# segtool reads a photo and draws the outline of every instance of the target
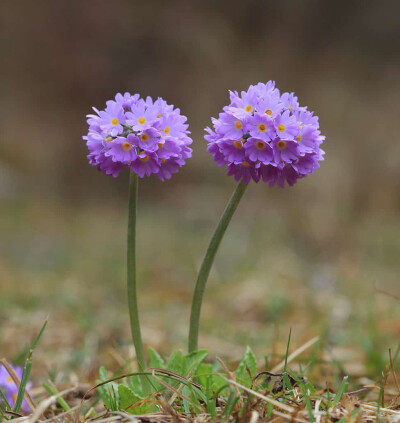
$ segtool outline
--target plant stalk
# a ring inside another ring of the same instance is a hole
[[[191,311],[189,337],[189,352],[196,351],[198,348],[198,339],[201,307],[206,284],[215,256],[228,225],[246,189],[247,185],[240,181],[230,199],[224,211],[212,237],[200,268],[196,284],[192,302]]]
[[[129,313],[131,330],[133,341],[135,347],[137,360],[139,371],[143,371],[147,368],[147,364],[141,335],[137,297],[136,270],[136,221],[137,209],[138,187],[138,177],[134,172],[130,172],[129,191],[129,208],[128,225],[127,248],[127,286]],[[147,377],[142,378],[143,389],[145,390],[148,385]]]

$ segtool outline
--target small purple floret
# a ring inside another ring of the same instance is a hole
[[[14,381],[4,366],[0,364],[0,389],[3,393],[8,403],[12,407],[14,407],[18,394],[18,388]],[[11,368],[14,370],[20,381],[22,378],[22,367],[15,367],[10,364]],[[25,412],[29,412],[30,408],[25,399],[24,398],[21,409]],[[31,390],[32,386],[32,382],[28,382],[26,386],[27,391]],[[2,401],[0,396],[0,405]]]
[[[180,110],[166,103],[163,99],[159,98],[154,102],[149,96],[144,100],[138,94],[118,93],[114,99],[106,102],[106,108],[102,110],[92,109],[96,112],[87,116],[89,128],[88,134],[83,137],[89,150],[88,158],[90,164],[106,174],[117,178],[122,169],[129,168],[141,178],[154,174],[161,180],[170,179],[192,154],[191,144],[192,140],[189,136],[187,118],[180,114]]]
[[[236,92],[230,92],[230,104],[224,107],[218,119],[212,118],[213,128],[206,128],[205,139],[208,143],[207,151],[211,154],[218,166],[225,166],[228,170],[228,175],[232,175],[238,181],[242,180],[246,184],[252,179],[257,183],[260,179],[272,186],[277,185],[283,188],[286,182],[289,186],[294,185],[298,179],[307,176],[319,168],[319,162],[323,160],[324,151],[320,147],[325,138],[320,132],[318,118],[305,107],[301,107],[294,93],[280,93],[272,80],[265,84],[259,83],[240,93]]]

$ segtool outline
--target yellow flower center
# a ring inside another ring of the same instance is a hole
[[[290,104],[289,106],[289,109],[292,110],[293,110],[293,108]]]
[[[164,128],[164,132],[165,134],[169,134],[170,133],[170,129],[168,126]]]
[[[142,125],[146,122],[146,119],[143,117],[139,117],[141,118],[138,118],[138,122],[141,126]]]
[[[236,129],[240,130],[242,127],[242,123],[240,121],[236,121],[235,124]]]
[[[270,116],[272,116],[273,113],[271,109],[266,109],[265,111],[265,115],[266,114]]]
[[[143,162],[147,162],[149,160],[149,156],[145,155],[144,157],[140,157],[139,160]]]
[[[111,121],[111,124],[114,126],[118,125],[119,121],[117,118],[113,118]]]
[[[277,144],[278,148],[281,150],[285,148],[286,146],[286,142],[282,140],[280,140]]]
[[[234,143],[235,147],[239,149],[243,148],[242,143],[239,141],[234,141]]]
[[[140,137],[141,141],[146,142],[148,141],[149,137],[150,136],[146,133],[142,133]]]
[[[167,160],[164,158],[163,158],[161,159],[161,163],[163,163]]]
[[[122,145],[122,146],[124,150],[128,151],[132,148],[131,144],[127,143],[129,142],[124,142]]]
[[[107,143],[113,140],[113,138],[111,137],[106,137],[105,140]]]
[[[247,105],[245,108],[246,113],[247,112],[250,112],[253,108],[251,105]]]
[[[265,148],[265,143],[264,143],[261,141],[257,141],[255,145],[256,145],[257,149],[262,150]]]
[[[257,127],[260,133],[261,132],[265,132],[267,130],[267,126],[264,124],[262,123],[257,126]]]
[[[163,146],[163,144],[161,143],[159,143],[157,144],[159,148],[162,148]]]
[[[8,376],[7,381],[7,383],[13,383],[13,378],[12,380],[11,376]]]
[[[161,117],[161,113],[160,112],[157,114],[157,118],[160,118]]]
[[[250,163],[249,163],[246,161],[242,161],[242,165],[246,167],[250,167]]]
[[[296,138],[297,141],[300,142],[302,138],[301,134],[299,134]]]
[[[278,131],[283,132],[284,132],[286,128],[284,124],[279,124],[278,127]]]

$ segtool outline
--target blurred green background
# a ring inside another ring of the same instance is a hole
[[[87,130],[85,115],[121,91],[164,98],[188,116],[195,155],[171,181],[162,183],[155,178],[141,180],[138,228],[139,297],[145,342],[167,354],[178,347],[185,348],[190,304],[197,269],[215,225],[236,183],[206,153],[203,129],[228,101],[228,89],[241,90],[260,81],[275,80],[280,91],[295,91],[302,105],[308,105],[320,118],[326,158],[318,172],[289,189],[270,188],[262,183],[249,187],[222,244],[206,291],[200,345],[231,359],[237,359],[248,343],[259,353],[283,354],[290,326],[295,347],[318,334],[333,358],[341,359],[353,374],[379,374],[387,358],[387,347],[396,350],[400,335],[400,302],[376,291],[380,289],[400,297],[400,147],[397,122],[400,106],[399,2],[395,1],[180,1],[23,1],[3,0],[0,4],[1,58],[0,85],[0,354],[16,361],[34,332],[38,330],[48,313],[51,319],[38,354],[46,370],[74,369],[82,375],[104,362],[112,366],[131,354],[125,291],[125,249],[128,173],[114,179],[99,173],[87,163],[85,142],[80,138]]]

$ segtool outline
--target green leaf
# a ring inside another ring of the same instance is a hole
[[[106,384],[98,387],[98,391],[101,398],[105,406],[109,409],[113,411],[119,410],[119,401],[118,388],[118,384],[114,382],[110,382]],[[108,378],[106,369],[102,366],[99,370],[100,380],[97,381],[97,383],[106,382]]]
[[[128,408],[128,412],[130,412],[129,407],[136,403],[139,399],[129,387],[123,384],[119,384],[118,386],[119,402],[120,400],[119,405],[121,410],[127,410]]]
[[[130,377],[129,379],[130,381],[129,386],[132,391],[138,396],[142,397],[143,393],[143,389],[141,383],[141,381],[139,377]]]
[[[187,377],[190,371],[195,372],[199,366],[204,360],[208,355],[208,350],[202,349],[204,350],[200,350],[194,351],[188,354],[183,357],[183,372],[184,372],[183,376]]]
[[[225,377],[220,374],[226,373],[220,364],[221,363],[215,362],[212,366],[212,370],[214,374],[213,379],[213,383],[212,388],[214,392],[216,392],[223,388],[222,387],[226,386],[226,381]]]
[[[99,373],[101,382],[103,382],[107,380],[107,372],[104,366],[101,366],[99,370]]]
[[[181,350],[177,350],[172,353],[169,358],[166,365],[167,370],[178,374],[184,377],[183,373],[184,367],[183,369],[184,364],[184,360],[183,355]]]
[[[213,384],[212,365],[207,363],[201,363],[198,367],[196,373],[198,377],[197,380],[200,385],[207,389],[207,387],[211,388]]]
[[[256,358],[253,352],[249,346],[248,346],[245,353],[243,358],[239,364],[236,370],[236,378],[238,382],[243,384],[248,387],[252,386],[251,385],[252,379],[257,373],[257,363]]]
[[[215,419],[217,415],[216,406],[216,399],[212,391],[213,380],[213,376],[209,375],[211,376],[206,376],[206,386],[205,384],[206,392],[206,404],[208,413],[210,414],[212,419]],[[210,364],[210,368],[211,370],[211,366]],[[203,366],[205,365],[204,363]]]
[[[115,382],[111,382],[109,383],[104,385],[98,388],[101,398],[105,406],[109,409],[113,411],[118,411],[119,409],[119,401],[118,386]]]
[[[156,368],[165,369],[165,363],[163,359],[158,353],[157,351],[150,347],[148,347],[148,349],[149,363],[150,367]]]

